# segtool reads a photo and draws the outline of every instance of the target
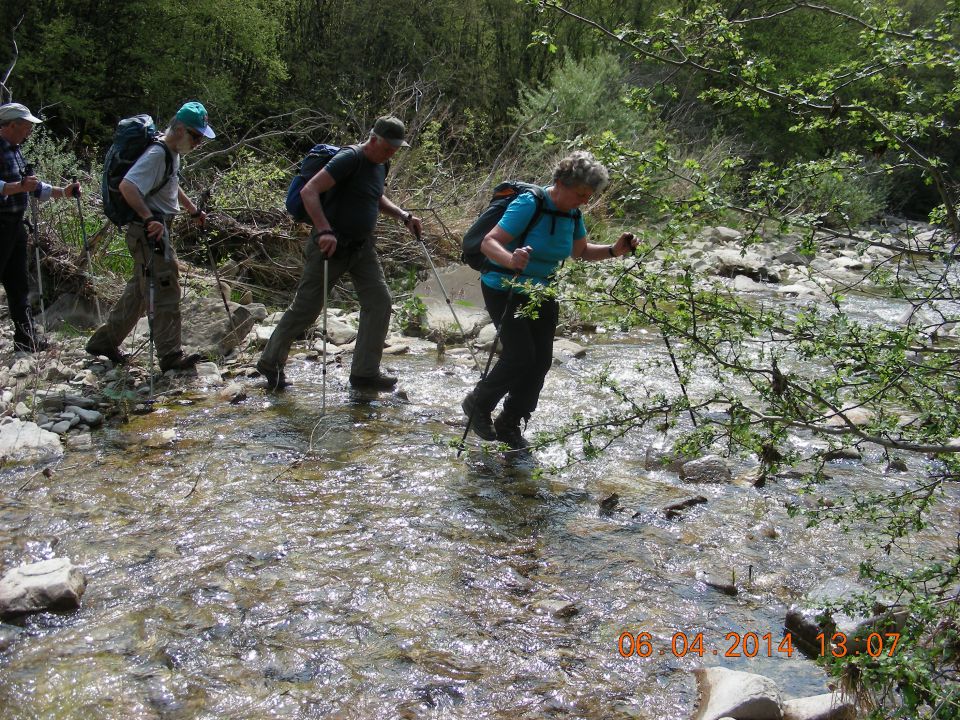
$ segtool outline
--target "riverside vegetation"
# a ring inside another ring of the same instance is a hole
[[[294,286],[301,229],[290,225],[277,210],[298,151],[316,140],[351,141],[385,108],[409,120],[415,141],[390,170],[391,195],[426,218],[428,248],[439,257],[456,258],[456,239],[498,178],[542,180],[553,159],[573,147],[589,148],[609,166],[614,183],[587,211],[592,235],[604,241],[629,228],[644,239],[636,258],[619,267],[568,265],[557,291],[569,297],[569,324],[610,323],[660,334],[668,350],[677,392],[653,395],[618,385],[612,372],[596,378],[612,401],[598,413],[578,415],[539,441],[568,444],[572,461],[591,457],[645,427],[657,427],[682,456],[715,452],[755,463],[758,484],[798,471],[808,493],[824,496],[829,454],[845,449],[880,449],[892,462],[923,466],[923,480],[897,490],[795,509],[813,523],[839,523],[861,543],[908,562],[863,564],[861,575],[873,591],[841,609],[870,616],[879,598],[903,617],[900,651],[891,657],[848,656],[823,662],[851,688],[871,717],[954,718],[960,713],[960,549],[934,552],[910,543],[947,496],[956,497],[960,446],[957,358],[957,197],[960,3],[954,1],[717,3],[495,2],[468,8],[453,4],[302,3],[274,0],[220,13],[220,0],[195,3],[172,39],[164,3],[137,3],[33,6],[20,18],[8,3],[0,17],[16,34],[20,55],[5,82],[18,96],[57,97],[56,120],[24,150],[43,177],[93,177],[113,117],[147,110],[127,98],[150,97],[156,115],[201,86],[176,86],[153,61],[158,45],[171,65],[182,63],[207,79],[212,119],[227,139],[190,158],[189,179],[213,190],[211,238],[221,274],[269,305],[282,305]],[[788,243],[800,269],[828,249],[845,251],[849,259],[843,280],[820,284],[817,301],[796,309],[705,285],[692,244],[703,226],[735,225],[742,263],[729,263],[761,283],[775,279],[747,261],[752,247],[775,239]],[[44,209],[51,245],[44,268],[64,283],[44,284],[51,298],[78,277],[57,256],[82,267],[82,236],[69,207]],[[120,238],[101,226],[96,194],[88,191],[84,215],[94,244],[94,267],[83,272],[107,300],[126,262]],[[407,292],[411,263],[423,267],[419,249],[389,234],[380,250],[400,293]],[[79,42],[88,24],[147,39],[128,43],[104,65],[99,48]],[[895,297],[909,309],[896,324],[857,314],[858,297]],[[936,232],[888,234],[893,214],[926,220]],[[76,57],[72,87],[55,87],[42,70]],[[697,376],[718,380],[717,390],[697,392]],[[798,450],[798,435],[820,441],[815,450]],[[116,68],[152,68],[136,79]],[[382,68],[363,62],[374,46]],[[184,36],[196,39],[204,51],[192,54]],[[198,237],[194,257],[201,266],[206,254]],[[150,33],[134,28],[146,17]]]

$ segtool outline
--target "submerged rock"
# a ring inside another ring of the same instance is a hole
[[[679,473],[680,479],[686,482],[713,483],[729,482],[732,477],[731,471],[724,460],[719,455],[708,455],[701,458],[684,463],[681,467]]]

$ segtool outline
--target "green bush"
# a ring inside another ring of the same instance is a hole
[[[801,212],[819,217],[822,224],[832,228],[853,228],[874,218],[885,209],[892,184],[891,178],[873,163],[844,153],[827,159],[793,165],[785,175],[785,197],[789,206],[797,208]]]
[[[626,97],[629,89],[624,80],[626,73],[618,57],[611,53],[603,53],[581,60],[568,59],[551,74],[547,83],[537,88],[527,87],[521,90],[513,118],[522,129],[523,153],[529,166],[539,169],[554,157],[582,143],[584,138],[597,137],[606,132],[612,133],[628,145],[638,146],[644,142],[647,135],[657,130],[639,121],[636,113],[629,107]]]

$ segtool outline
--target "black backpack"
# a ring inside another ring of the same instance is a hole
[[[531,193],[536,201],[536,208],[526,228],[516,237],[511,245],[521,247],[526,236],[544,213],[557,216],[577,218],[581,215],[579,210],[569,213],[544,209],[545,199],[543,188],[537,185],[520,181],[503,181],[494,188],[491,201],[465,233],[462,242],[462,260],[473,269],[485,272],[492,264],[480,250],[483,239],[496,225],[514,200],[525,192]]]
[[[153,144],[159,144],[164,148],[166,161],[164,174],[161,182],[145,196],[149,197],[165,185],[173,174],[173,154],[163,142],[151,116],[144,114],[122,119],[118,124],[111,144],[105,157],[101,186],[101,193],[104,212],[107,218],[119,226],[124,226],[138,217],[120,193],[119,185],[138,158]]]

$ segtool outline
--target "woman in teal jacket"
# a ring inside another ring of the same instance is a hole
[[[477,435],[486,440],[497,439],[515,449],[526,447],[519,421],[526,422],[536,408],[545,377],[552,363],[552,346],[559,315],[559,306],[555,300],[542,300],[535,318],[518,316],[517,311],[530,302],[530,297],[517,288],[510,292],[511,284],[528,281],[537,285],[548,285],[564,260],[569,256],[594,262],[628,254],[637,245],[631,233],[623,233],[613,245],[587,243],[587,232],[578,208],[608,183],[608,171],[588,152],[578,151],[561,160],[554,170],[553,183],[544,189],[542,202],[532,193],[523,193],[512,202],[498,223],[484,238],[480,249],[490,261],[488,269],[483,273],[481,286],[487,310],[500,331],[502,351],[495,366],[464,399],[462,407]],[[522,248],[514,240],[526,230],[541,202],[540,216],[526,234]],[[501,398],[505,398],[502,411],[494,422],[492,413]]]

